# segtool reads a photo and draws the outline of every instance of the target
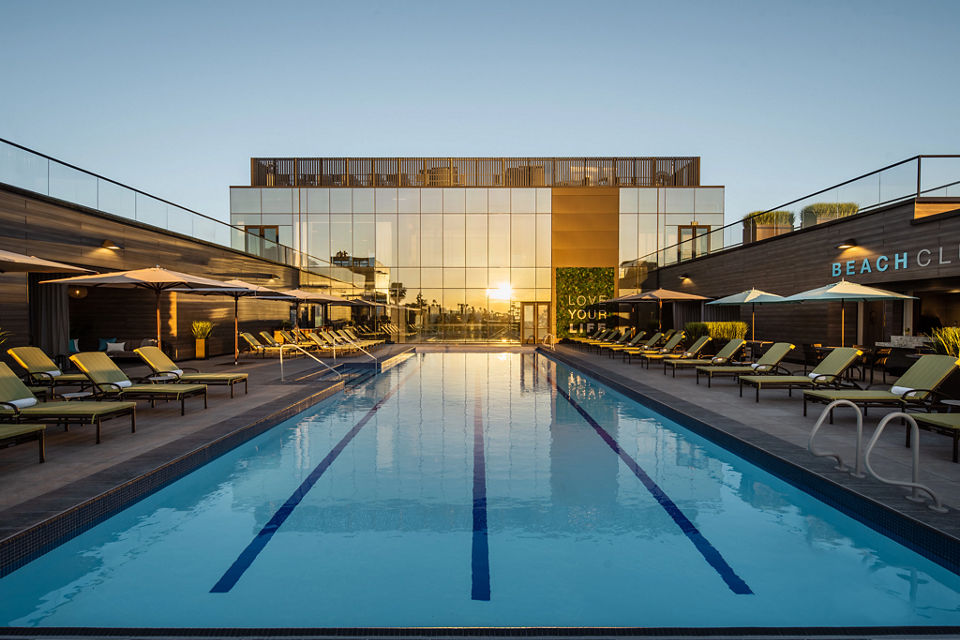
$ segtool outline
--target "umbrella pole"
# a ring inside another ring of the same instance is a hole
[[[161,291],[158,289],[156,292],[156,318],[157,340],[157,345],[158,349],[162,349],[161,342],[161,316],[160,307]]]
[[[662,299],[658,299],[658,331],[662,331]]]
[[[841,347],[845,347],[845,309],[844,300],[841,299]]]
[[[238,363],[239,350],[238,339],[238,306],[239,296],[234,296],[235,304],[234,325],[235,359],[234,363],[236,367]]]
[[[752,304],[751,327],[751,341],[755,341],[755,304]]]

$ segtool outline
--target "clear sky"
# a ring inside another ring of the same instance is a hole
[[[918,153],[960,153],[960,85],[958,81],[960,1],[560,2],[511,1],[231,2],[0,1],[0,51],[3,61],[0,136],[212,216],[228,218],[228,185],[248,184],[250,156],[586,156],[701,155],[703,184],[727,185],[727,219],[765,208]]]

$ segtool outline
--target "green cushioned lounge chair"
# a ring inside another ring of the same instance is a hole
[[[960,361],[951,355],[922,355],[888,390],[852,389],[828,390],[811,390],[803,392],[803,414],[807,415],[807,401],[829,404],[835,400],[844,399],[866,409],[872,406],[900,408],[902,410],[912,407],[919,407],[930,402],[936,394],[936,390],[957,367]]]
[[[5,363],[0,363],[0,421],[20,423],[52,423],[61,424],[67,427],[72,424],[96,424],[96,442],[100,444],[102,422],[109,419],[129,415],[131,419],[131,431],[136,432],[135,402],[58,401],[39,403],[36,398],[24,384]],[[101,353],[103,357],[109,359],[106,355]]]
[[[269,332],[265,331],[260,331],[259,335],[265,345],[271,347],[275,347],[280,348],[281,344],[277,342],[274,338]]]
[[[609,351],[609,356],[612,357],[617,353],[627,349],[637,348],[646,335],[646,331],[638,331],[630,340],[625,343],[612,345],[606,345],[601,348],[601,352],[605,349]]]
[[[926,430],[943,435],[947,435],[951,437],[953,442],[952,459],[954,463],[958,463],[958,448],[960,448],[960,413],[911,413],[910,415],[915,419],[919,427]],[[908,427],[907,431],[908,445],[909,443],[910,431]]]
[[[20,424],[0,424],[0,445],[5,447],[32,441],[37,441],[39,445],[39,463],[45,462],[45,454],[44,439],[45,425],[39,424],[34,424],[22,423]]]
[[[269,354],[278,354],[280,350],[279,347],[273,347],[262,344],[250,333],[245,332],[240,334],[240,336],[246,343],[252,353],[259,354],[262,358]]]
[[[646,354],[645,358],[648,367],[651,360],[659,360],[696,359],[699,353],[704,349],[711,339],[709,336],[701,336],[690,348],[684,351],[678,351],[655,353]]]
[[[744,384],[756,386],[756,402],[759,402],[759,395],[761,388],[786,388],[792,397],[792,388],[814,388],[829,387],[840,388],[844,373],[863,355],[863,351],[853,348],[834,348],[809,374],[797,376],[791,375],[739,375],[740,394],[742,398]]]
[[[599,329],[593,333],[586,336],[572,336],[567,338],[570,342],[577,343],[581,343],[586,341],[591,340],[599,339],[605,332],[603,329]]]
[[[370,346],[377,346],[384,343],[386,341],[381,339],[375,338],[362,338],[357,335],[351,328],[346,328],[341,332],[354,341],[361,344],[365,342],[370,344]]]
[[[637,354],[647,351],[655,349],[655,345],[659,344],[664,334],[661,332],[656,332],[643,344],[637,347],[633,347],[621,349],[622,360],[627,360]]]
[[[667,359],[664,360],[663,372],[665,376],[668,365],[673,371],[674,378],[678,369],[684,369],[710,365],[717,366],[725,366],[730,365],[738,352],[742,349],[745,344],[744,339],[731,339],[724,346],[715,356],[707,358],[689,358]]]
[[[663,347],[650,349],[645,348],[638,351],[631,350],[625,351],[629,363],[633,357],[639,357],[643,365],[645,361],[648,368],[649,364],[648,356],[654,355],[667,354],[676,352],[685,336],[684,331],[677,331],[672,335]]]
[[[12,359],[27,371],[30,382],[35,385],[49,387],[52,396],[54,390],[57,385],[65,385],[85,387],[89,385],[89,381],[83,373],[69,374],[62,373],[53,361],[44,351],[36,347],[16,347],[6,350]]]
[[[790,372],[782,368],[779,363],[796,347],[788,342],[774,343],[755,363],[747,365],[718,366],[714,365],[696,367],[697,379],[699,385],[700,374],[705,374],[708,379],[708,387],[712,385],[712,378],[716,376],[762,375],[783,373],[788,375]]]
[[[69,357],[87,376],[100,396],[124,399],[148,399],[153,407],[157,400],[178,400],[181,406],[181,415],[185,414],[185,398],[195,396],[202,396],[205,410],[207,406],[207,390],[205,384],[180,384],[174,383],[134,384],[118,366],[104,352],[82,352]]]
[[[245,395],[248,391],[248,374],[239,372],[227,373],[203,373],[194,368],[180,366],[175,363],[157,347],[148,346],[135,349],[135,351],[153,371],[159,381],[172,381],[176,383],[193,383],[209,385],[229,385],[230,396],[234,398],[234,386],[242,382],[245,387]]]

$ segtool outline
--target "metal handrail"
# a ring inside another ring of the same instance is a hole
[[[377,358],[364,349],[357,343],[352,340],[348,337],[340,335],[342,336],[338,336],[357,349],[361,351],[377,363]]]
[[[924,491],[933,500],[933,504],[927,503],[927,507],[938,513],[945,513],[949,510],[942,505],[941,501],[931,489],[919,482],[919,468],[920,464],[919,455],[919,428],[917,423],[911,415],[903,412],[894,412],[884,417],[879,423],[866,448],[864,455],[864,462],[868,471],[873,477],[881,482],[895,486],[911,487],[911,492],[905,499],[915,502],[922,503],[926,502],[919,494]],[[870,464],[870,455],[873,449],[887,424],[894,418],[902,418],[911,424],[911,438],[913,453],[912,478],[911,482],[890,480],[881,476],[874,471]]]
[[[555,337],[552,333],[548,333],[544,335],[542,341],[541,339],[541,344],[548,346],[553,350],[555,350]],[[549,343],[548,341],[549,338]]]
[[[857,418],[857,431],[855,459],[855,464],[853,469],[848,472],[855,477],[860,478],[866,477],[862,470],[861,464],[862,458],[861,454],[863,429],[863,411],[851,401],[842,399],[831,402],[825,407],[810,433],[807,447],[809,452],[815,456],[822,457],[830,457],[835,459],[837,463],[836,470],[841,471],[848,470],[841,457],[838,453],[817,450],[814,445],[814,439],[825,421],[833,410],[839,406],[850,406],[855,410]]]
[[[292,344],[282,344],[280,347],[280,360],[281,382],[285,381],[284,380],[283,353],[285,348],[289,348],[298,350],[337,375],[339,380],[342,380],[343,376],[340,372],[333,368],[317,357],[298,345]]]

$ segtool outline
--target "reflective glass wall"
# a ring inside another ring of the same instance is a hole
[[[551,302],[551,188],[255,188],[235,187],[231,189],[231,223],[289,243],[305,254],[352,271],[364,278],[365,297],[389,304],[383,312],[413,340],[494,341],[517,341],[522,302]]]
[[[715,245],[722,239],[709,231],[724,227],[724,187],[689,187],[651,188],[621,188],[619,212],[619,282],[620,294],[636,292],[646,276],[647,270],[656,267],[656,262],[648,262],[660,247],[670,247],[682,240],[692,239],[673,250],[688,252],[679,259],[688,259],[721,248]]]

